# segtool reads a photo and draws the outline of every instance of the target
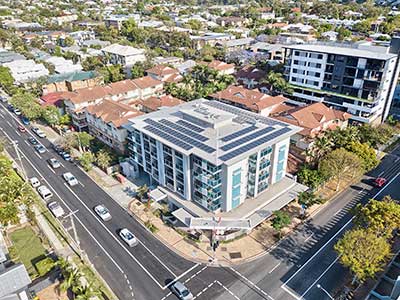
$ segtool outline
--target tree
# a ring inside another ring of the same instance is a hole
[[[315,192],[309,191],[299,192],[297,200],[300,205],[305,209],[309,208],[310,207],[315,204],[319,204],[323,202],[323,199],[319,196],[314,193]]]
[[[98,166],[104,170],[105,169],[109,167],[112,160],[111,156],[109,152],[103,149],[96,153],[96,162]]]
[[[273,71],[270,71],[265,79],[262,80],[262,82],[267,84],[269,85],[269,89],[271,93],[280,93],[284,92],[290,94],[294,93],[293,92],[293,91],[288,83],[283,77],[282,73],[278,73]]]
[[[51,126],[58,125],[60,122],[60,113],[59,109],[56,106],[52,105],[48,105],[50,106],[46,106],[42,111],[42,117],[45,122],[49,125]]]
[[[347,231],[341,239],[335,244],[334,249],[338,253],[340,261],[344,266],[349,268],[354,275],[353,282],[354,283],[358,280],[362,282],[368,278],[373,276],[384,267],[386,261],[390,256],[390,246],[386,239],[375,234],[370,230],[364,229],[354,229],[350,231]]]
[[[148,197],[148,193],[149,189],[147,185],[145,184],[143,185],[139,187],[138,187],[136,191],[137,195],[141,200],[149,198]]]
[[[122,66],[120,65],[111,65],[103,67],[97,70],[103,76],[105,84],[106,83],[115,82],[123,80],[125,77]]]
[[[379,161],[378,159],[375,151],[369,144],[365,143],[355,142],[351,142],[346,149],[351,152],[357,155],[362,161],[363,168],[365,171],[369,171],[376,167],[378,165]]]
[[[36,101],[36,97],[32,94],[28,92],[24,91],[21,91],[11,97],[10,103],[15,107],[21,110],[22,114],[29,119],[32,120],[38,119],[42,114],[42,110],[40,104]]]
[[[95,161],[95,157],[93,153],[89,152],[84,152],[78,159],[81,165],[84,169],[86,171],[90,171],[92,167],[93,162]]]
[[[283,227],[284,228],[290,224],[291,223],[291,219],[289,214],[287,212],[283,211],[276,211],[273,213],[274,217],[272,221],[272,227],[277,231],[279,240],[281,237]]]
[[[66,114],[62,115],[59,118],[59,124],[62,125],[70,125],[71,123],[71,119],[70,115]]]
[[[320,162],[319,167],[319,171],[327,178],[334,178],[337,182],[336,189],[334,190],[338,191],[339,189],[342,177],[346,174],[350,175],[353,177],[358,173],[362,172],[362,162],[358,156],[344,149],[340,148],[335,150],[331,152]]]
[[[337,39],[338,41],[342,41],[351,36],[351,31],[346,28],[343,26],[342,26],[337,29],[338,36],[337,34]]]
[[[64,39],[64,45],[67,47],[73,46],[75,44],[75,40],[72,37],[68,36]]]
[[[387,238],[391,238],[394,231],[400,229],[400,204],[395,201],[389,197],[387,197],[381,201],[372,199],[365,205],[358,204],[355,209],[355,223],[360,227],[369,229],[374,232],[377,236],[381,236]]]
[[[9,68],[2,66],[0,66],[0,86],[8,92],[10,92],[10,90],[14,83],[14,79],[11,74]]]
[[[89,134],[90,133],[84,132],[79,132],[75,133],[75,134],[78,141],[78,146],[82,147],[85,151],[86,150],[90,147],[92,140],[93,142],[94,137]]]
[[[324,179],[321,173],[320,173],[318,169],[311,169],[309,166],[306,165],[302,166],[297,174],[300,183],[304,184],[312,189],[316,189],[318,187],[323,183],[325,178]]]
[[[93,284],[93,281],[92,283],[83,285],[79,284],[73,287],[73,291],[76,296],[75,299],[78,300],[90,300],[94,299],[94,297],[102,295],[101,294],[99,290],[95,290],[92,288]]]

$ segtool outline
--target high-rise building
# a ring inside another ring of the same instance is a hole
[[[313,44],[293,45],[285,47],[285,76],[294,91],[289,101],[295,104],[321,102],[336,109],[348,112],[352,115],[351,120],[366,123],[379,123],[386,119],[389,111],[399,72],[398,50],[396,44],[398,40],[394,38],[390,47],[373,46],[364,44]]]
[[[151,176],[153,181],[184,200],[193,201],[206,210],[228,212],[242,204],[259,196],[285,177],[290,136],[300,131],[298,127],[216,101],[200,99],[191,102],[167,108],[131,119],[128,127],[128,147],[131,162]]]

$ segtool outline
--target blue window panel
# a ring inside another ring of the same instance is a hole
[[[240,169],[233,171],[232,180],[232,185],[235,186],[240,184],[241,182],[241,169]]]
[[[286,150],[286,146],[286,145],[279,148],[278,161],[281,161],[285,159]]]
[[[282,162],[278,162],[277,167],[277,172],[279,172],[283,171],[284,165],[284,161],[280,161]]]
[[[232,191],[232,197],[233,199],[240,198],[240,185],[239,187],[233,188]]]
[[[240,197],[239,197],[235,199],[232,199],[232,209],[236,208],[240,203]]]
[[[284,172],[282,171],[280,172],[278,172],[276,177],[276,181],[280,181],[283,177]]]

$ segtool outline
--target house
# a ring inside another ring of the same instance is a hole
[[[250,90],[245,88],[241,86],[233,86],[233,85],[221,91],[210,95],[210,98],[243,109],[254,112],[266,117],[273,113],[275,109],[279,107],[287,99],[281,95],[279,96],[271,96],[260,92],[256,89]]]
[[[89,133],[93,136],[121,154],[125,154],[127,150],[126,146],[127,130],[122,126],[128,123],[128,119],[144,114],[129,105],[106,99],[97,104],[89,106],[85,109],[86,118],[88,126]]]
[[[161,94],[163,91],[163,86],[164,86],[162,81],[155,79],[149,76],[139,78],[131,80],[137,87],[139,90],[140,96],[138,96],[142,99],[145,99],[149,97]]]
[[[56,25],[60,26],[67,23],[70,23],[77,20],[78,18],[79,17],[75,14],[73,14],[65,12],[60,15],[61,16],[53,17],[51,19],[52,23],[56,24]]]
[[[248,65],[244,67],[237,72],[236,72],[235,76],[239,84],[243,85],[247,88],[249,89],[253,89],[259,86],[264,78],[267,76],[266,72],[253,66]]]
[[[183,103],[185,102],[181,100],[170,95],[163,95],[161,96],[155,96],[147,98],[140,101],[141,111],[145,112],[146,113],[152,112],[166,107],[170,107],[178,105]]]
[[[218,42],[217,41],[216,46],[221,48],[228,52],[229,52],[248,49],[250,46],[254,41],[254,39],[252,38],[242,38],[238,39],[235,39]]]
[[[77,31],[71,32],[67,34],[62,34],[64,35],[60,36],[59,41],[61,46],[66,46],[65,43],[65,39],[68,37],[72,38],[75,42],[76,45],[81,46],[82,46],[84,41],[90,40],[94,40],[95,38],[95,33],[92,31],[84,31],[80,30],[82,31]]]
[[[208,67],[217,71],[222,75],[233,75],[231,74],[235,73],[235,65],[233,64],[229,64],[222,61],[216,60],[214,60],[208,63],[204,62],[200,64],[206,64]]]
[[[264,20],[268,20],[275,19],[275,12],[274,12],[272,7],[261,7],[263,8],[259,8],[258,10],[260,14],[260,18]]]
[[[117,44],[112,44],[102,49],[102,52],[110,64],[117,65],[117,64],[121,65],[124,69],[128,77],[132,76],[131,75],[131,68],[135,63],[140,62],[146,62],[145,50],[136,48],[129,46],[125,46]]]
[[[49,71],[45,67],[43,64],[39,64],[32,60],[18,60],[5,63],[4,62],[3,66],[9,68],[12,76],[16,84],[22,84],[30,81],[34,81],[42,77],[49,75]]]
[[[331,108],[322,103],[318,102],[305,106],[286,106],[286,109],[271,115],[273,118],[302,128],[302,130],[291,137],[291,141],[293,145],[302,150],[309,149],[312,144],[315,137],[327,130],[332,130],[338,128],[346,128],[351,115],[345,112]]]
[[[141,19],[139,14],[130,14],[128,15],[111,15],[105,18],[104,21],[106,27],[108,28],[112,27],[118,30],[119,32],[122,28],[123,22],[124,22],[130,19],[134,20],[137,25],[140,21],[140,19]]]
[[[103,78],[97,74],[93,71],[86,71],[88,72],[81,71],[76,72],[52,75],[47,78],[47,83],[42,86],[42,94],[45,95],[51,93],[57,92],[72,91],[83,88],[92,87],[103,84]]]
[[[173,57],[174,56],[170,57],[156,57],[153,59],[153,63],[157,65],[161,64],[168,65],[169,65],[175,68],[182,63],[183,63],[183,58],[177,57]]]
[[[4,50],[6,51],[0,51],[0,65],[1,65],[15,61],[22,60],[26,60],[25,56],[22,55],[15,52]]]
[[[78,72],[82,70],[82,67],[80,63],[78,63],[74,64],[72,60],[68,60],[62,57],[55,56],[51,56],[43,60],[46,62],[53,65],[55,68],[55,72],[59,74],[62,74],[74,72]]]
[[[281,44],[271,44],[263,42],[257,42],[251,46],[249,51],[257,55],[260,55],[267,60],[274,60],[279,62],[279,63],[283,62],[284,54],[284,50]]]
[[[219,42],[230,40],[235,38],[235,36],[231,34],[225,33],[218,33],[208,32],[201,36],[194,36],[190,35],[190,37],[193,47],[194,48],[198,50],[202,49],[205,45],[214,46]]]
[[[247,20],[241,17],[231,16],[227,16],[229,17],[223,17],[217,18],[216,23],[223,27],[227,26],[228,28],[229,26],[236,27],[241,27],[247,24]]]
[[[156,65],[150,69],[146,70],[147,75],[148,75],[154,79],[164,82],[172,83],[176,83],[180,82],[183,78],[182,74],[181,76],[177,69],[164,65]]]

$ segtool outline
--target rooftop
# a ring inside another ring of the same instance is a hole
[[[216,165],[229,164],[236,162],[253,153],[290,136],[301,130],[300,128],[286,123],[269,118],[216,101],[211,101],[204,99],[199,99],[194,101],[147,114],[130,120],[131,124],[127,128],[133,127],[171,147],[187,155],[194,154]]]
[[[143,55],[145,50],[136,48],[129,46],[125,46],[117,44],[112,44],[102,49],[102,51],[120,55],[128,56],[135,55]]]

